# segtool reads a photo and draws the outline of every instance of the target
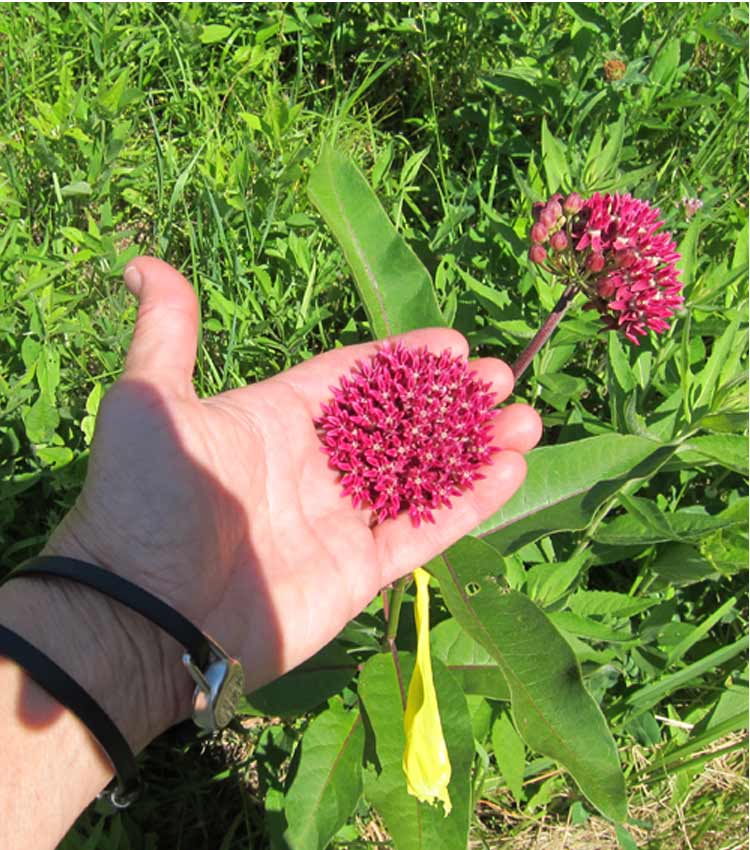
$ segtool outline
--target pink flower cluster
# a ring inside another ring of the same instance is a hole
[[[480,471],[498,450],[491,445],[494,396],[489,382],[480,381],[469,371],[467,361],[446,351],[438,356],[423,348],[417,349],[386,342],[368,362],[359,363],[349,376],[343,376],[338,387],[332,388],[333,399],[322,407],[322,415],[316,422],[331,467],[341,473],[342,495],[351,497],[354,507],[371,507],[378,523],[407,510],[415,528],[423,521],[435,522],[432,511],[443,505],[451,507],[450,499],[473,487],[473,481],[484,477]]]
[[[530,257],[533,262],[543,264],[550,271],[578,282],[589,297],[588,308],[598,310],[608,327],[619,330],[635,345],[650,330],[661,333],[669,327],[668,320],[683,304],[682,287],[675,264],[680,258],[670,233],[661,230],[660,210],[627,194],[595,194],[585,201],[573,192],[561,204],[562,196],[556,195],[537,210],[537,221],[532,228]],[[546,228],[545,240],[536,240],[534,230],[540,223]],[[542,243],[547,240],[556,253],[548,256]]]

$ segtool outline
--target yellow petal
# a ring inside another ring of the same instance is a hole
[[[406,775],[408,792],[423,802],[434,803],[442,800],[446,817],[452,808],[448,788],[451,776],[451,767],[442,729],[433,679],[429,641],[429,574],[421,568],[414,572],[416,587],[415,613],[417,632],[417,652],[416,663],[409,687],[404,722],[406,741],[403,759],[403,769]]]

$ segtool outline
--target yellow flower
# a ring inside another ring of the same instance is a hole
[[[449,814],[451,807],[448,786],[451,776],[451,766],[443,734],[433,679],[429,641],[429,575],[424,569],[417,569],[414,573],[416,588],[416,601],[415,612],[417,632],[417,654],[416,663],[409,687],[404,723],[406,742],[403,759],[403,769],[406,775],[408,792],[423,802],[432,803],[439,799],[443,802],[445,815]]]

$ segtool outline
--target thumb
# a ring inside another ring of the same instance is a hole
[[[195,363],[198,336],[199,310],[198,300],[191,286],[181,274],[164,261],[151,257],[139,257],[128,264],[123,275],[127,287],[139,300],[137,319],[125,366],[126,376],[141,377],[157,383],[163,388],[180,394],[192,391],[192,375]]]

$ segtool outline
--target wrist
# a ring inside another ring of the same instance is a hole
[[[14,579],[0,588],[0,622],[12,629],[52,659],[83,687],[110,717],[136,753],[168,727],[190,715],[192,683],[181,663],[182,647],[166,633],[134,612],[94,590],[64,579],[30,577]],[[70,557],[107,567],[111,566],[97,561],[75,541],[57,534],[41,554]]]

